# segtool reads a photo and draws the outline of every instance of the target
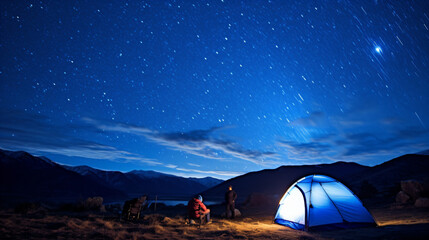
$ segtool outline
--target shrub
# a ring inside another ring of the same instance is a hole
[[[103,198],[101,197],[90,197],[85,200],[86,201],[81,202],[81,206],[84,211],[99,211],[104,212],[105,210],[104,206],[103,205]]]
[[[40,208],[42,206],[38,203],[30,202],[24,202],[15,206],[14,211],[16,213],[26,214],[30,212],[34,211]]]

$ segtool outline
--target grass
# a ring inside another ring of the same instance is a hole
[[[250,216],[232,220],[214,218],[212,224],[199,227],[187,224],[184,215],[180,214],[173,216],[173,214],[144,214],[140,220],[133,222],[124,221],[113,215],[104,213],[84,213],[51,212],[23,214],[10,211],[0,211],[0,233],[1,239],[372,239],[376,238],[391,239],[429,239],[429,209],[395,209],[383,208],[372,211],[380,227],[331,231],[325,232],[306,232],[293,230],[283,226],[272,223],[272,216]]]

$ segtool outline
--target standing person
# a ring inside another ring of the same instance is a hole
[[[210,218],[210,209],[207,208],[203,203],[203,199],[201,195],[198,195],[191,199],[188,203],[188,213],[190,220],[195,220],[199,219],[201,222],[201,224],[206,223],[211,223]]]
[[[230,218],[235,218],[235,201],[237,197],[236,191],[232,190],[232,186],[230,186],[229,185],[228,190],[225,194],[226,210],[226,216],[228,219],[230,215],[232,217]]]

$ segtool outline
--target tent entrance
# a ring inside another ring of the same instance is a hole
[[[306,206],[305,195],[301,188],[295,185],[284,195],[279,204],[279,207],[275,219],[276,223],[290,227],[294,229],[300,230],[304,230],[306,226],[306,222],[307,212]]]

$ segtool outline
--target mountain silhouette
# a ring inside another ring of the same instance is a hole
[[[299,179],[310,174],[325,174],[341,181],[359,196],[363,197],[362,188],[369,186],[375,189],[370,197],[378,197],[390,202],[399,190],[400,181],[410,179],[429,180],[429,155],[415,154],[405,155],[372,167],[366,166],[351,162],[337,162],[330,164],[326,164],[295,166],[282,166],[278,168],[252,172],[224,181],[213,178],[187,178],[151,171],[136,170],[124,173],[117,171],[105,171],[86,166],[66,166],[60,165],[44,157],[36,157],[21,151],[16,152],[0,150],[0,196],[2,201],[13,200],[40,201],[44,200],[61,201],[71,201],[92,196],[102,196],[108,201],[122,200],[142,195],[149,195],[167,198],[188,198],[197,193],[203,193],[205,200],[221,200],[228,186],[232,185],[238,196],[237,202],[243,202],[251,195],[257,193],[279,200],[288,188]]]
[[[5,201],[73,201],[93,196],[102,196],[107,201],[116,201],[143,195],[150,195],[178,197],[188,198],[197,193],[205,190],[223,181],[222,180],[211,178],[203,178],[201,179],[180,177],[172,175],[160,173],[153,171],[144,171],[138,170],[125,173],[117,171],[106,171],[93,168],[86,166],[79,166],[73,167],[60,165],[44,157],[35,157],[28,153],[20,151],[16,152],[0,150],[0,197]]]
[[[126,194],[114,188],[92,181],[88,178],[66,169],[60,165],[46,158],[35,157],[25,152],[13,152],[0,150],[0,190],[1,198],[5,200],[11,199],[30,200],[35,201],[53,199],[60,201],[68,201],[91,196],[102,196],[109,199],[117,199],[126,197]]]
[[[348,176],[347,180],[352,188],[359,189],[363,182],[367,182],[376,187],[376,188],[382,197],[388,197],[392,198],[400,189],[400,181],[414,179],[424,181],[429,181],[429,155],[413,154],[407,154],[375,166],[368,169],[362,173]]]
[[[114,171],[105,171],[96,169],[86,166],[78,166],[76,167],[64,166],[65,168],[90,178],[94,181],[100,184],[113,187],[122,190],[132,197],[136,197],[143,194],[176,197],[189,197],[199,192],[207,189],[222,182],[222,180],[210,178],[211,182],[206,178],[199,179],[197,178],[186,178],[168,174],[161,173],[154,171],[135,170],[125,173]]]
[[[256,193],[279,200],[289,187],[294,183],[301,178],[311,174],[323,174],[333,177],[348,186],[356,195],[364,197],[363,188],[368,185],[376,189],[371,198],[379,198],[383,200],[392,202],[396,193],[399,191],[401,180],[415,179],[425,181],[429,179],[429,155],[409,154],[391,160],[372,167],[360,165],[356,163],[342,162],[336,162],[331,164],[327,164],[296,166],[283,166],[276,169],[253,172],[242,175],[226,181],[218,185],[203,192],[204,197],[212,199],[222,199],[227,187],[231,185],[238,194],[237,202],[243,202],[252,194]]]
[[[263,170],[255,172],[251,172],[226,181],[202,193],[207,197],[215,199],[224,194],[230,184],[238,194],[237,202],[244,202],[248,196],[253,193],[260,193],[266,195],[273,195],[279,198],[283,195],[287,188],[302,177],[312,174],[323,174],[335,177],[340,180],[344,178],[344,176],[357,173],[369,168],[356,163],[338,162],[331,164],[310,165],[296,166],[284,166],[274,169]]]

